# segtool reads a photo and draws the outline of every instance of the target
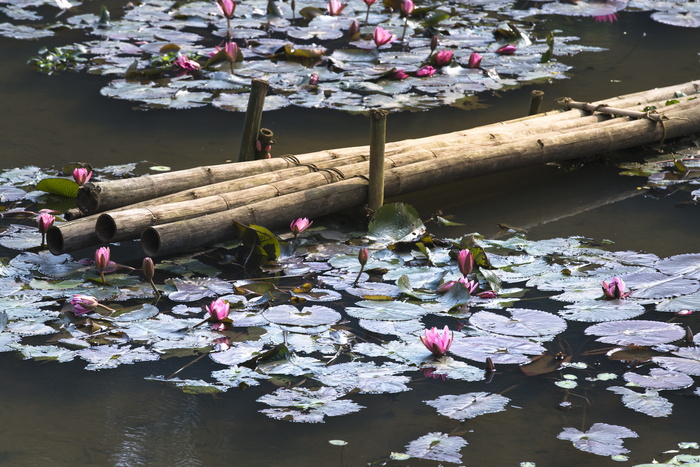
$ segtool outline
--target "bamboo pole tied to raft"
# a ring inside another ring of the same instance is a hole
[[[370,112],[370,151],[369,180],[368,207],[373,214],[377,212],[382,206],[384,201],[384,165],[385,151],[386,129],[386,120],[388,113],[386,110],[372,109]]]
[[[265,96],[270,83],[260,79],[252,79],[251,88],[241,141],[238,161],[250,161],[255,159],[256,143],[258,139],[261,125]]]

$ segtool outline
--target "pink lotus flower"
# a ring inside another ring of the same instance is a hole
[[[617,13],[613,13],[608,15],[595,16],[593,17],[596,22],[608,22],[612,23],[617,21],[618,17]]]
[[[307,229],[312,225],[313,221],[311,221],[307,218],[300,218],[291,222],[290,229],[295,237],[296,237]]]
[[[414,11],[415,5],[413,1],[411,0],[404,0],[401,4],[401,10],[404,14],[404,15],[408,16]]]
[[[466,276],[472,272],[474,264],[474,260],[473,255],[469,249],[464,249],[459,252],[457,260],[459,269],[463,276]]]
[[[482,56],[478,53],[474,52],[472,52],[469,57],[468,62],[468,67],[471,68],[479,68],[482,60]]]
[[[496,53],[503,55],[510,55],[514,54],[516,50],[516,46],[512,44],[508,44],[503,46],[496,50]]]
[[[220,299],[212,301],[210,305],[206,306],[206,308],[211,317],[215,319],[218,323],[222,321],[228,317],[230,306],[228,302]]]
[[[92,175],[92,171],[88,171],[88,169],[84,168],[76,168],[73,172],[73,177],[77,184],[81,186],[88,182]]]
[[[393,71],[387,76],[389,79],[398,80],[402,80],[408,77],[409,75],[405,73],[403,69],[397,69]]]
[[[201,65],[197,62],[188,58],[186,55],[179,55],[173,63],[185,71],[193,71],[201,69]]]
[[[439,357],[445,355],[445,354],[451,345],[453,338],[453,334],[446,325],[441,333],[436,327],[424,330],[424,336],[419,337],[428,350],[430,350],[435,356]]]
[[[54,216],[46,212],[44,212],[38,215],[37,222],[39,231],[43,236],[53,224],[55,220]]]
[[[340,15],[347,5],[348,4],[343,4],[338,0],[329,0],[328,4],[327,5],[327,9],[330,15],[332,16],[336,16]]]
[[[443,66],[447,65],[452,61],[453,55],[453,51],[449,50],[442,50],[435,55],[435,62],[437,66]]]
[[[603,280],[602,285],[603,291],[605,298],[610,299],[625,299],[631,294],[631,290],[626,292],[625,291],[626,286],[623,280],[617,277],[613,277],[609,284]]]
[[[71,300],[71,304],[73,308],[74,315],[81,316],[95,310],[99,304],[97,299],[94,297],[85,295],[75,294]]]
[[[416,76],[419,77],[429,77],[435,74],[436,70],[435,68],[429,65],[427,65],[423,67],[416,71]]]
[[[224,17],[230,19],[233,17],[236,5],[235,1],[231,0],[216,0],[217,7]]]
[[[373,35],[373,39],[377,48],[390,43],[396,40],[396,36],[387,31],[380,27],[376,27]]]

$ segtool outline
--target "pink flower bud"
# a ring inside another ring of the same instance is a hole
[[[442,50],[435,55],[435,62],[437,66],[443,66],[447,65],[452,61],[453,55],[453,51],[449,50]]]
[[[516,46],[512,44],[508,44],[503,46],[496,50],[496,53],[503,55],[510,55],[514,54],[516,50]]]
[[[435,68],[429,65],[427,65],[423,67],[416,71],[416,76],[419,77],[428,77],[432,76],[436,72]]]
[[[88,171],[88,169],[84,168],[76,168],[73,172],[73,177],[77,184],[81,186],[88,182],[92,175],[92,171]]]
[[[103,273],[107,267],[109,263],[110,259],[110,247],[100,247],[95,253],[95,264],[98,272]]]
[[[218,323],[222,321],[228,317],[230,306],[228,302],[220,299],[212,301],[210,305],[206,306],[206,308],[211,317],[215,319]]]
[[[223,16],[229,19],[233,17],[236,5],[235,1],[231,0],[216,0],[216,4]]]
[[[75,294],[71,300],[71,304],[74,309],[73,311],[75,315],[80,316],[88,313],[95,310],[99,304],[97,299],[94,297],[85,295]]]
[[[380,27],[376,27],[373,35],[373,39],[375,43],[378,48],[382,46],[390,43],[396,40],[396,36],[387,31]]]
[[[358,253],[358,260],[361,265],[361,266],[365,266],[367,262],[369,257],[369,253],[367,248],[361,248],[359,252]]]
[[[37,219],[38,229],[40,233],[45,234],[48,230],[53,224],[56,218],[52,215],[44,212],[39,215]]]
[[[313,221],[311,221],[307,218],[300,218],[291,222],[290,229],[295,237],[307,229],[312,225]]]
[[[478,53],[476,52],[472,52],[469,57],[468,62],[468,67],[471,68],[479,68],[482,60],[482,56]]]

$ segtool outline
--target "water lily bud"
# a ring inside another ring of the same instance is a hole
[[[81,186],[83,185],[88,181],[89,181],[92,175],[92,171],[88,171],[88,169],[84,168],[76,168],[73,172],[73,177],[77,184]]]
[[[468,68],[479,68],[482,60],[482,56],[478,53],[476,52],[472,52],[469,57],[468,62]]]
[[[442,50],[436,54],[435,57],[435,62],[437,66],[443,66],[447,65],[452,61],[453,55],[453,51],[449,50]]]
[[[503,46],[496,50],[496,53],[503,55],[510,55],[514,54],[516,50],[516,46],[512,44],[508,44]]]
[[[236,5],[235,1],[231,0],[217,0],[216,2],[217,6],[224,17],[230,19],[233,17]]]
[[[53,224],[56,218],[52,215],[44,212],[39,215],[37,219],[38,228],[40,233],[45,234],[48,230]]]
[[[431,42],[430,47],[431,53],[434,52],[437,47],[439,43],[439,40],[437,36],[433,36],[431,39]]]
[[[404,0],[401,4],[401,9],[403,13],[407,16],[408,16],[414,11],[415,5],[413,1],[411,0]]]
[[[74,308],[73,311],[75,315],[80,316],[88,313],[96,309],[99,304],[98,300],[94,297],[85,295],[75,294],[71,300],[71,304]]]
[[[313,73],[309,78],[309,84],[312,85],[317,85],[319,80],[319,77],[317,73]]]
[[[143,260],[142,264],[142,268],[144,276],[145,276],[148,281],[152,281],[154,276],[155,270],[154,264],[153,260],[149,257],[145,257]]]
[[[110,260],[110,247],[100,247],[95,253],[95,264],[98,272],[103,273],[107,267]]]
[[[602,282],[602,287],[605,298],[610,299],[618,299],[622,300],[627,298],[631,293],[630,291],[625,292],[626,285],[623,280],[617,277],[613,277],[609,284],[605,281]]]
[[[354,40],[359,39],[360,35],[360,26],[358,22],[359,21],[353,20],[348,28],[348,39],[350,40]]]
[[[360,264],[364,267],[368,261],[369,253],[367,248],[361,248],[359,252],[358,253],[358,260]]]
[[[397,69],[393,71],[388,75],[388,78],[395,80],[402,80],[408,77],[409,75],[405,73],[403,69]]]
[[[472,272],[474,264],[474,258],[472,252],[468,249],[464,249],[459,252],[457,260],[459,269],[463,276],[466,276]]]

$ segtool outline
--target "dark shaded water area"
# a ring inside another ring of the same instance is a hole
[[[565,412],[556,409],[563,395],[547,376],[527,378],[516,368],[502,368],[490,384],[424,379],[417,375],[411,391],[390,395],[354,395],[353,400],[367,408],[357,413],[328,419],[324,424],[298,424],[272,420],[257,412],[263,407],[256,399],[270,390],[265,385],[216,395],[191,395],[160,383],[144,380],[144,376],[170,374],[189,360],[173,359],[94,372],[83,370],[85,364],[25,361],[13,353],[0,353],[0,420],[0,466],[68,466],[91,465],[136,466],[359,466],[387,458],[392,451],[402,451],[407,443],[431,431],[459,434],[470,442],[462,451],[464,466],[512,466],[526,460],[540,466],[597,466],[620,465],[609,458],[576,451],[569,442],[556,439],[563,426],[584,430],[596,422],[616,423],[636,430],[640,438],[625,440],[632,463],[648,462],[681,441],[700,441],[697,436],[698,398],[687,397],[693,388],[670,395],[675,411],[669,418],[651,418],[623,407],[618,396],[600,390],[591,401],[575,400],[575,409]],[[98,94],[106,78],[68,73],[48,77],[34,73],[24,64],[41,46],[73,41],[63,36],[38,42],[0,39],[2,112],[0,116],[2,167],[55,166],[82,160],[96,167],[146,160],[179,169],[225,162],[237,154],[243,115],[207,108],[182,111],[136,111],[129,102],[106,99]],[[415,206],[424,218],[439,209],[467,227],[430,227],[435,234],[455,238],[469,232],[496,235],[498,222],[528,229],[527,238],[540,239],[577,235],[614,242],[612,249],[649,251],[660,256],[700,252],[700,220],[695,207],[679,208],[687,192],[652,200],[636,188],[645,180],[621,177],[611,164],[594,164],[568,172],[547,165],[470,179],[398,198]],[[653,23],[646,13],[629,13],[613,24],[599,24],[583,18],[558,19],[560,28],[608,51],[570,57],[572,78],[536,87],[545,90],[545,110],[553,108],[553,98],[567,96],[584,102],[698,79],[700,32]],[[274,155],[304,153],[322,149],[366,144],[369,132],[367,117],[327,111],[288,108],[264,114],[264,124],[278,135]],[[469,111],[447,108],[418,113],[391,114],[388,121],[389,141],[438,134],[519,117],[526,111],[531,87],[482,96],[486,108]],[[423,402],[445,392],[506,391],[517,385],[518,399],[507,411],[461,423],[439,416]],[[583,344],[583,323],[570,323],[571,347]],[[204,361],[187,371],[190,379],[211,370],[215,364]],[[386,465],[434,466],[437,462],[413,459]],[[613,155],[617,158],[635,158],[642,149]],[[331,438],[348,441],[346,448],[329,445]],[[140,252],[125,247],[136,263]],[[698,331],[697,315],[686,322]],[[599,357],[602,372],[612,364]],[[92,251],[76,252],[75,257],[91,256]]]

